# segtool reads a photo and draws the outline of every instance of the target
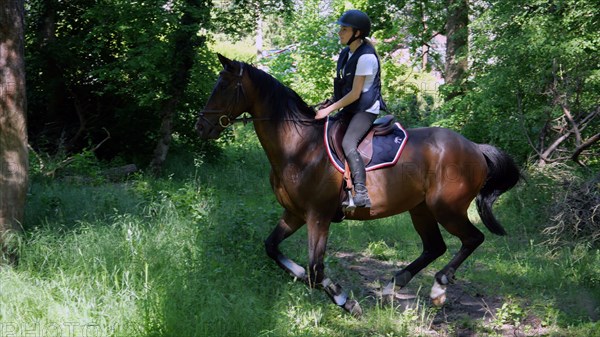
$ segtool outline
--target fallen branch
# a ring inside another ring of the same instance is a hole
[[[134,173],[138,170],[137,166],[134,164],[130,164],[122,166],[113,168],[112,168],[102,171],[102,173],[101,174],[110,180],[117,180],[122,177]]]
[[[598,184],[600,184],[600,175],[596,175],[587,181],[582,182],[574,180],[564,182],[560,192],[556,193],[552,207],[552,212],[549,225],[541,231],[543,234],[548,236],[547,244],[558,247],[558,246],[571,245],[578,243],[588,243],[592,245],[600,245],[600,193],[598,189]]]
[[[47,165],[39,154],[28,144],[28,149],[35,155],[38,160],[40,166],[40,170],[43,176],[50,177],[54,177],[57,171],[66,167],[73,162],[76,158],[76,156],[70,156],[66,158],[61,161],[53,168],[46,171]],[[93,152],[97,151],[103,144],[111,138],[109,131],[105,128],[102,129],[108,134],[104,139],[93,148],[90,150]]]

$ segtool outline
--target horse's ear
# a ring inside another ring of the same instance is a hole
[[[233,61],[224,56],[219,53],[217,53],[218,58],[221,63],[226,70],[234,68]]]

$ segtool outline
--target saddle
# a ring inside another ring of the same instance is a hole
[[[393,115],[386,115],[376,120],[371,128],[358,146],[358,150],[365,164],[366,171],[392,166],[396,164],[405,145],[408,137],[407,133],[395,119]],[[341,189],[341,201],[342,207],[339,211],[339,215],[334,218],[335,223],[344,218],[344,209],[348,209],[345,205],[351,199],[348,192],[352,189],[352,181],[350,175],[350,171],[345,159],[342,143],[343,138],[349,124],[350,119],[343,117],[341,118],[337,117],[328,118],[325,124],[325,142],[328,155],[333,166],[340,172],[344,174],[344,184]]]
[[[375,120],[372,127],[360,143],[358,147],[358,151],[361,155],[366,168],[373,158],[374,148],[374,142],[373,141],[375,136],[385,136],[394,132],[397,127],[395,117],[392,115],[387,115]],[[330,148],[340,159],[345,158],[342,146],[342,141],[348,126],[349,121],[345,119],[339,119],[327,122],[332,124],[328,128],[328,137]],[[348,171],[347,166],[346,165],[344,172]]]

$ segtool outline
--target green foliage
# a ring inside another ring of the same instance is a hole
[[[374,21],[372,33],[382,64],[383,93],[391,112],[409,126],[435,125],[454,128],[477,142],[494,143],[524,162],[556,137],[556,130],[565,130],[564,107],[578,120],[597,109],[600,75],[597,54],[600,43],[596,30],[599,20],[596,2],[567,0],[558,2],[542,0],[525,3],[517,1],[488,1],[471,3],[471,36],[469,81],[465,85],[465,95],[441,104],[440,99],[453,90],[448,85],[438,88],[439,82],[433,74],[444,69],[443,50],[435,39],[443,34],[449,4],[444,1],[320,1],[294,2],[285,0],[263,1],[146,1],[142,3],[114,0],[79,0],[66,2],[32,0],[27,2],[27,60],[30,139],[34,148],[55,153],[61,148],[72,154],[99,142],[106,137],[105,127],[112,137],[95,153],[103,158],[118,156],[144,163],[154,147],[161,118],[160,110],[173,94],[173,68],[182,49],[174,45],[178,35],[192,30],[197,31],[192,48],[200,46],[195,56],[190,83],[178,103],[174,137],[175,143],[191,145],[203,151],[192,129],[198,113],[210,93],[219,68],[213,50],[224,51],[228,56],[245,61],[253,61],[256,53],[252,46],[258,23],[262,22],[264,43],[269,48],[290,48],[284,52],[261,61],[271,73],[300,94],[311,105],[331,96],[335,58],[341,48],[337,40],[335,20],[345,9],[356,8],[366,11]],[[592,135],[599,124],[597,118],[581,133],[584,139]],[[202,22],[201,27],[181,22],[185,14]],[[421,63],[425,45],[429,45],[426,69]],[[573,149],[577,142],[569,139],[560,149]],[[240,44],[226,41],[245,41]]]
[[[520,325],[522,321],[525,317],[525,310],[517,303],[513,300],[509,298],[507,302],[503,303],[501,308],[497,309],[495,314],[495,318],[493,324],[497,328],[501,328],[505,324]]]
[[[369,4],[361,2],[347,3],[333,3],[330,8],[330,12],[323,10],[324,4],[319,1],[303,2],[298,11],[285,17],[282,24],[286,27],[282,34],[272,37],[272,41],[282,46],[289,46],[288,50],[263,61],[273,75],[296,91],[310,104],[315,104],[332,96],[336,56],[344,46],[340,45],[337,35],[338,26],[333,24],[342,12],[350,8],[358,8],[368,11],[373,9],[373,13],[369,12],[374,21],[373,33],[382,66],[382,90],[390,113],[397,115],[406,125],[417,126],[428,125],[432,117],[430,113],[437,102],[435,79],[430,74],[411,69],[410,65],[401,63],[402,54],[397,54],[397,42],[403,37],[398,34],[402,20],[389,20],[385,25],[378,20],[379,14],[388,17],[390,13],[382,14],[378,12],[378,8],[372,8]],[[402,15],[395,12],[396,17]],[[302,25],[294,25],[301,21]]]
[[[385,2],[372,0],[368,0],[361,6],[356,6],[370,14],[375,31],[374,37],[382,41],[387,41],[378,50],[384,54],[394,52],[400,46],[407,47],[413,55],[410,62],[418,63],[423,54],[423,46],[432,44],[433,37],[439,34],[444,34],[446,13],[446,1],[439,1],[405,0]],[[428,63],[428,69],[420,69],[421,71],[428,72],[433,69],[443,69],[443,65],[438,51],[434,49],[429,49],[428,59],[433,62]]]
[[[270,73],[297,92],[305,100],[310,104],[316,104],[331,96],[333,91],[333,78],[335,70],[335,64],[333,58],[340,48],[335,31],[336,27],[330,23],[335,22],[334,15],[326,15],[321,10],[321,1],[311,0],[301,4],[299,9],[284,18],[282,33],[277,42],[285,46],[293,46],[290,51],[282,53],[270,60],[265,61]],[[299,22],[303,23],[301,25],[295,24]]]
[[[367,248],[367,251],[369,255],[381,260],[390,260],[391,257],[394,256],[394,251],[389,247],[385,241],[378,241],[374,242],[370,242]]]
[[[483,6],[470,26],[473,37],[471,79],[470,89],[464,98],[449,102],[441,112],[446,118],[440,125],[460,129],[473,140],[490,142],[508,150],[522,160],[526,159],[532,151],[530,142],[537,148],[552,141],[553,133],[544,128],[563,114],[563,106],[568,107],[574,116],[583,116],[597,108],[598,96],[598,70],[600,66],[596,57],[599,37],[594,27],[599,21],[597,6],[594,1],[562,1],[558,4],[548,1],[536,1],[527,4],[520,1],[491,1],[489,6]],[[592,131],[588,128],[584,134],[590,135]]]
[[[79,0],[62,4],[52,1],[28,1],[27,70],[29,77],[29,113],[31,140],[35,148],[55,152],[60,146],[70,153],[79,151],[91,143],[96,144],[106,137],[105,128],[110,134],[110,139],[97,152],[100,156],[111,157],[120,154],[134,160],[147,157],[153,148],[161,118],[159,113],[164,102],[173,96],[174,64],[181,49],[175,46],[178,34],[190,29],[183,20],[184,13],[199,20],[209,17],[210,1],[173,1],[166,5],[164,1],[148,1],[140,3],[116,0]],[[175,122],[175,129],[184,138],[190,137],[190,116],[197,112],[203,97],[207,97],[212,87],[205,81],[198,80],[189,86],[185,96],[179,104],[181,119]],[[196,57],[194,76],[203,78],[214,77],[214,57],[203,47]],[[196,40],[194,48],[201,44],[203,36],[199,34]],[[208,20],[203,26],[205,30],[212,28]]]
[[[383,71],[383,94],[388,106],[388,112],[398,116],[400,121],[407,127],[429,126],[436,123],[438,115],[434,114],[435,110],[440,104],[440,98],[437,92],[437,85],[435,77],[430,73],[416,71],[401,63],[394,56],[384,60],[382,65]]]
[[[256,52],[255,47],[252,41],[248,38],[233,41],[228,37],[221,34],[217,35],[215,39],[211,45],[211,50],[214,50],[215,53],[220,53],[225,56],[231,59],[245,62],[250,63],[254,63],[256,59]],[[215,57],[216,60],[216,54]]]
[[[287,0],[224,0],[215,2],[214,16],[215,31],[223,33],[236,39],[252,36],[256,30],[259,19],[269,18],[269,20],[291,12],[294,4],[293,1]]]

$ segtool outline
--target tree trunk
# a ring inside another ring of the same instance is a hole
[[[449,100],[464,93],[463,85],[465,80],[468,68],[468,0],[447,0],[447,9],[446,34],[447,38],[446,49],[445,82],[451,89],[446,99]]]
[[[28,184],[28,144],[26,124],[26,101],[24,55],[24,0],[0,0],[0,246],[3,252],[8,253],[8,257],[12,259],[16,258],[11,249],[11,238],[15,232],[20,232],[24,214],[25,201]]]
[[[261,60],[263,53],[263,23],[262,14],[258,11],[257,10],[256,27],[256,31],[255,44],[257,60]]]
[[[173,117],[178,103],[184,89],[181,89],[181,93],[174,93],[174,96],[169,99],[163,104],[161,113],[162,115],[162,120],[159,132],[159,139],[154,151],[153,159],[150,165],[150,170],[154,175],[158,175],[162,171],[162,166],[166,160],[172,138]]]
[[[423,43],[422,48],[422,57],[421,55],[422,61],[422,70],[423,72],[427,71],[429,52],[430,47],[428,43]],[[428,31],[427,18],[425,14],[425,10],[423,8],[421,11],[421,18],[423,33],[425,36],[429,35]]]
[[[163,104],[161,110],[162,121],[159,133],[159,139],[154,151],[153,161],[150,164],[150,168],[153,174],[159,174],[166,159],[172,138],[172,134],[173,118],[179,103],[183,96],[188,83],[196,55],[195,52],[198,46],[202,45],[205,41],[205,37],[198,37],[197,33],[203,23],[208,22],[208,2],[205,0],[185,0],[185,7],[180,26],[174,34],[173,41],[173,52],[172,56],[173,72],[171,76],[170,87],[166,92],[170,92],[170,96]]]

